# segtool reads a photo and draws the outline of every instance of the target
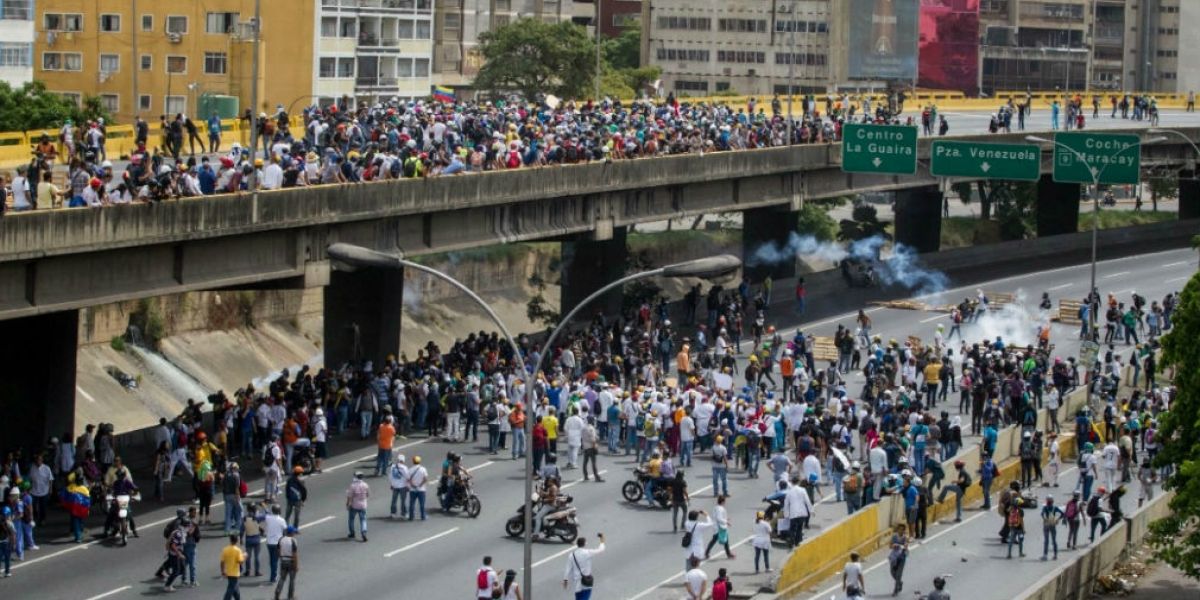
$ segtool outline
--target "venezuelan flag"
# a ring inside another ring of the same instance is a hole
[[[455,98],[453,88],[442,86],[433,86],[433,90],[432,95],[434,100],[444,102],[454,102]]]

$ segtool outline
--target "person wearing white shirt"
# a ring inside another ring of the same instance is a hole
[[[790,527],[789,536],[790,544],[793,548],[803,540],[803,528],[807,523],[813,509],[813,503],[806,490],[799,483],[799,477],[793,477],[792,485],[786,492],[783,509],[784,516],[788,518]]]
[[[686,412],[680,423],[679,439],[681,447],[680,458],[680,466],[691,467],[692,463],[693,450],[696,437],[696,423],[690,412]]]
[[[477,572],[476,595],[477,599],[485,599],[490,600],[493,596],[493,590],[499,588],[499,583],[496,572],[491,566],[492,560],[492,556],[485,556],[483,559],[483,564]]]
[[[725,504],[726,500],[726,496],[718,496],[717,500],[717,504],[714,509],[713,518],[716,524],[716,530],[711,539],[705,551],[705,559],[707,560],[711,553],[713,546],[718,543],[722,544],[729,559],[734,559],[735,555],[731,552],[728,540],[728,531],[730,527],[730,522]]]
[[[771,523],[765,519],[765,515],[762,511],[756,512],[756,518],[753,527],[753,536],[751,542],[755,552],[755,574],[759,573],[759,558],[762,557],[764,566],[767,572],[771,571],[769,560],[769,553],[771,546]]]
[[[605,538],[603,534],[597,534],[600,544],[594,549],[586,549],[586,538],[580,536],[576,541],[576,548],[568,555],[563,576],[563,587],[573,591],[576,600],[590,600],[594,583],[593,579],[592,559],[595,555],[605,552]],[[587,578],[587,585],[584,584]]]
[[[314,471],[320,473],[323,459],[327,458],[327,450],[326,446],[328,431],[328,424],[323,409],[317,408],[314,413],[315,421],[312,427],[313,431],[313,442],[315,446],[315,452]]]
[[[406,458],[402,453],[397,455],[388,473],[389,481],[392,493],[390,508],[390,518],[395,519],[397,511],[397,501],[399,498],[400,512],[400,518],[405,518],[407,515],[406,501],[408,497],[408,467],[406,463]]]
[[[708,590],[708,580],[707,575],[700,567],[700,560],[696,558],[689,559],[688,568],[684,576],[685,582],[685,591],[688,593],[687,600],[702,600]]]
[[[573,469],[577,467],[577,461],[582,442],[582,434],[584,427],[584,422],[575,409],[572,409],[572,414],[566,420],[563,425],[563,430],[566,435],[567,441],[567,462],[566,469]]]
[[[266,190],[274,190],[282,187],[283,179],[283,170],[276,160],[271,160],[269,164],[263,169],[261,180],[261,189]]]
[[[287,527],[287,522],[280,514],[280,509],[279,505],[274,505],[264,520],[262,527],[268,550],[270,566],[270,582],[275,583],[278,576],[279,562],[279,548],[280,540],[284,537]]]
[[[707,398],[703,398],[693,411],[693,415],[696,425],[696,430],[697,436],[700,442],[700,451],[703,452],[711,445],[711,436],[710,425],[714,412],[714,406],[709,402]]]
[[[426,520],[425,504],[426,492],[426,488],[428,481],[428,474],[424,466],[421,465],[421,457],[415,456],[413,460],[413,465],[408,468],[407,477],[407,487],[409,494],[408,519],[412,521],[416,515],[415,508],[419,501],[420,509],[420,518],[422,521]]]
[[[684,525],[685,534],[690,534],[690,544],[686,547],[685,566],[690,563],[687,562],[691,559],[699,560],[703,558],[705,553],[705,547],[704,540],[705,530],[714,526],[712,518],[705,511],[690,511],[687,520]],[[703,521],[698,520],[701,516],[705,517]]]
[[[31,189],[28,178],[26,176],[27,168],[24,164],[18,167],[16,176],[12,179],[11,186],[13,197],[15,211],[20,211],[31,210],[33,207],[30,201],[30,195]]]
[[[33,499],[33,515],[37,525],[42,525],[46,517],[46,510],[49,502],[54,475],[49,465],[45,464],[44,456],[40,453],[34,456],[34,462],[31,466],[27,477],[31,486],[29,492]],[[37,549],[36,545],[30,544],[26,547],[32,549]]]
[[[1107,489],[1114,489],[1118,481],[1117,475],[1118,471],[1120,452],[1117,444],[1110,440],[1103,448],[1101,454],[1101,465],[1104,471],[1105,485]]]
[[[865,587],[865,580],[863,574],[863,568],[861,563],[859,554],[851,552],[850,561],[844,566],[843,571],[842,589],[844,593],[850,586],[857,588],[860,594],[865,596],[866,592]]]

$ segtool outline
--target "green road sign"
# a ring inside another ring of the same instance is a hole
[[[1040,176],[1041,149],[1037,146],[1030,144],[1007,144],[972,142],[960,142],[939,140],[932,143],[931,154],[931,174],[941,177],[962,177],[1037,181]]]
[[[917,150],[918,128],[913,126],[878,125],[866,124],[845,124],[843,130],[842,157],[842,170],[846,172],[881,174],[914,175],[917,170]]]
[[[1055,143],[1053,178],[1054,182],[1094,184],[1093,169],[1099,176],[1099,184],[1138,184],[1140,171],[1140,139],[1137,135],[1125,134],[1094,134],[1082,132],[1056,133],[1054,137]]]

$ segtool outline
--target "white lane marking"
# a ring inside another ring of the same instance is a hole
[[[60,556],[70,552],[86,549],[100,540],[89,542],[90,543],[81,544],[37,558],[23,561],[17,564],[12,565],[11,569],[16,570],[42,561]]]
[[[332,515],[328,515],[320,519],[307,523],[300,525],[299,529],[303,530],[303,529],[317,525],[322,523],[327,522],[335,518],[336,517]]]
[[[488,461],[467,469],[468,472],[473,472],[477,470],[482,469],[495,463],[493,461]]]
[[[567,483],[561,486],[560,489],[565,489],[581,483],[587,480],[579,479],[574,481]],[[609,471],[605,470],[601,470],[596,474],[601,475],[605,474]]]
[[[805,328],[817,327],[836,322],[843,319],[857,316],[858,311],[852,311],[833,317],[828,318],[824,320],[810,323],[801,324],[800,327]],[[866,314],[877,312],[884,309],[886,307],[879,306],[863,310]]]
[[[536,562],[531,565],[534,569],[553,560],[565,555],[569,553],[575,549],[573,543],[571,546],[563,550],[545,558]]]
[[[1178,277],[1166,280],[1165,282],[1168,283],[1183,281],[1191,278],[1191,276],[1186,276],[1182,277]]]
[[[919,321],[922,323],[927,323],[949,317],[949,314],[938,314],[938,315]]]
[[[1060,285],[1048,288],[1048,290],[1053,291],[1062,290],[1060,289],[1065,289],[1074,285],[1073,283],[1066,283]]]
[[[700,488],[690,493],[699,494],[712,488],[713,487],[710,483],[710,485]]]
[[[328,472],[371,459],[373,459],[377,456],[377,452],[373,452],[372,454],[366,455],[360,458],[355,459],[330,467],[323,468],[323,472]],[[406,449],[424,443],[429,439],[423,439],[398,446],[394,449]]]
[[[384,554],[385,559],[396,555],[426,543],[451,534],[459,530],[459,527],[455,527],[450,529],[398,549]]]
[[[1120,272],[1114,273],[1107,275],[1103,276],[1103,279],[1109,279],[1122,276],[1129,274],[1129,271],[1122,271]]]
[[[97,401],[81,387],[77,385],[76,389],[78,393],[84,397],[88,401],[93,404]]]
[[[86,600],[99,600],[119,593],[128,590],[132,587],[127,585],[98,595],[92,596]]]
[[[639,600],[654,592],[659,588],[684,576],[684,572],[680,571],[632,597],[627,600]],[[753,535],[742,540],[731,546],[731,550],[741,547],[753,539]],[[701,560],[702,564],[714,559]]]
[[[1165,269],[1177,266],[1188,264],[1188,261],[1178,261],[1162,265],[1161,268]]]

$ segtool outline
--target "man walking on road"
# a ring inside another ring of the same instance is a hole
[[[298,546],[295,536],[299,531],[294,527],[288,527],[285,537],[281,539],[279,546],[280,560],[280,576],[274,591],[274,600],[280,600],[280,595],[283,589],[285,580],[288,584],[288,600],[294,600],[295,596],[294,591],[299,565],[299,555]]]
[[[594,582],[592,566],[592,557],[605,551],[605,537],[601,532],[598,536],[600,543],[596,549],[586,549],[586,537],[580,536],[576,541],[577,548],[571,552],[566,563],[563,579],[563,588],[573,590],[575,600],[590,600]]]
[[[227,580],[227,588],[222,600],[241,600],[239,585],[241,566],[245,560],[245,554],[238,545],[239,536],[232,533],[229,537],[229,545],[224,548],[220,556],[220,572]]]
[[[356,472],[353,480],[346,492],[346,506],[348,513],[348,538],[352,539],[355,537],[354,524],[356,516],[359,523],[359,528],[363,542],[368,541],[366,511],[368,505],[369,485],[364,481],[362,472]]]
[[[262,528],[267,545],[270,565],[270,577],[269,582],[273,583],[277,581],[279,565],[279,545],[286,532],[287,526],[286,521],[280,513],[279,505],[272,505],[270,514],[265,518]]]

